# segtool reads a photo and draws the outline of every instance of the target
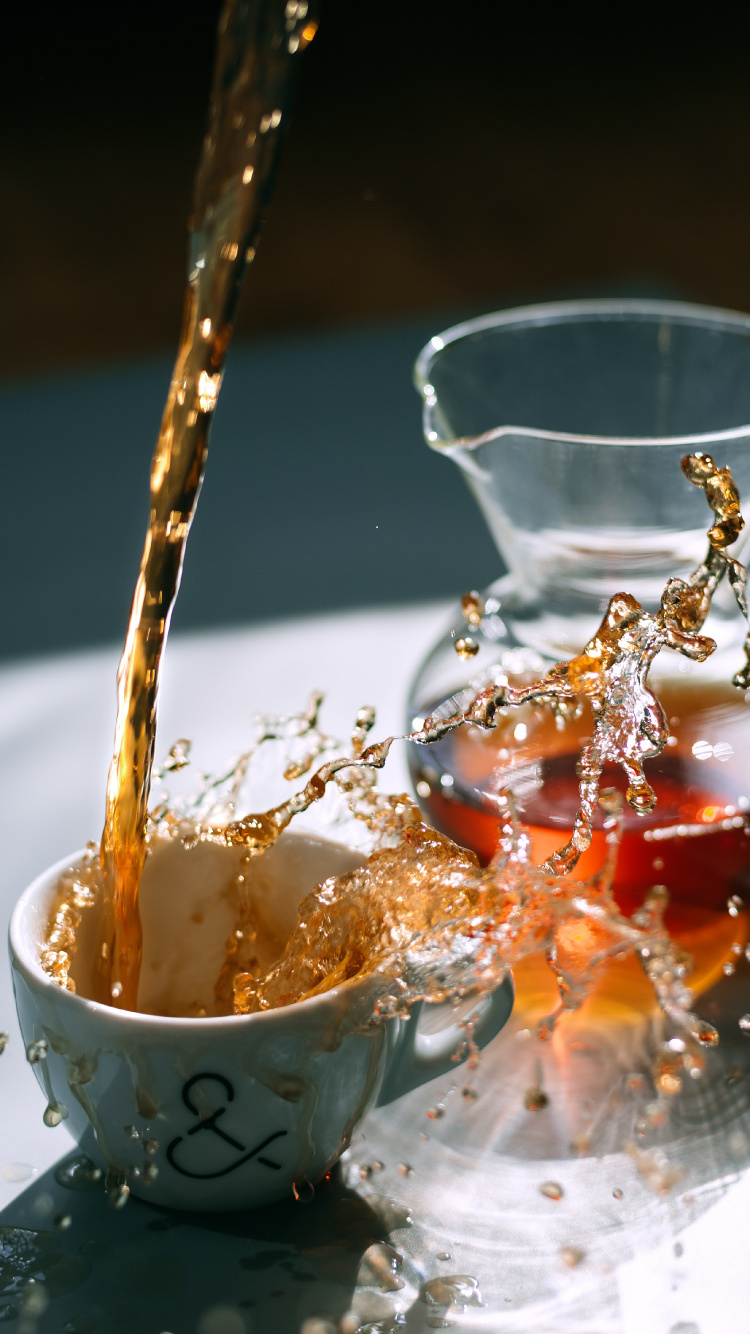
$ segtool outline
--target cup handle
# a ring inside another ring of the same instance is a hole
[[[463,1024],[459,1020],[436,1033],[420,1033],[418,1026],[424,1003],[413,1005],[409,1020],[397,1020],[398,1029],[393,1040],[382,1085],[375,1106],[383,1106],[424,1083],[454,1070],[457,1066],[454,1056],[466,1036]],[[473,1011],[477,1016],[473,1036],[477,1046],[483,1049],[503,1027],[511,1014],[514,998],[514,987],[509,974],[494,991],[479,999]]]

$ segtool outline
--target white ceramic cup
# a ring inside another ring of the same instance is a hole
[[[79,857],[59,862],[31,884],[17,904],[10,923],[10,951],[16,1002],[24,1043],[44,1040],[48,1054],[33,1067],[50,1105],[64,1107],[72,1133],[87,1144],[101,1167],[123,1176],[133,1193],[160,1205],[191,1210],[241,1210],[305,1192],[335,1164],[367,1110],[451,1070],[466,1033],[450,1007],[426,1007],[430,1022],[421,1026],[416,1006],[409,1021],[394,1019],[366,1032],[346,1032],[347,1015],[367,1012],[373,982],[356,978],[318,997],[254,1015],[212,1015],[213,987],[237,914],[233,894],[240,853],[206,844],[188,851],[178,842],[161,841],[146,863],[141,890],[144,949],[138,1008],[184,1013],[202,999],[208,1017],[174,1017],[115,1009],[61,988],[41,970],[40,957],[61,876]],[[353,868],[362,859],[344,846],[306,834],[287,832],[267,854],[251,862],[253,902],[262,905],[261,947],[276,955],[296,924],[298,901],[326,878]],[[472,1007],[479,1015],[473,1038],[482,1047],[504,1026],[513,1005],[512,984],[508,981]],[[89,966],[96,932],[95,910],[88,910],[79,934],[73,975],[79,984]],[[435,1023],[442,1010],[446,1027]]]

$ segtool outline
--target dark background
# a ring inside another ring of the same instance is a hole
[[[320,31],[301,61],[295,111],[259,256],[249,279],[214,434],[214,445],[175,624],[187,627],[461,592],[498,574],[498,562],[458,478],[420,444],[419,403],[410,386],[410,363],[429,334],[463,315],[556,295],[662,295],[750,309],[749,18],[747,8],[662,6],[646,15],[623,7],[604,14],[501,3],[323,0]],[[9,656],[121,637],[145,525],[147,470],[179,324],[187,215],[205,113],[218,5],[198,4],[14,5],[3,27],[5,62],[0,123],[2,300],[0,413],[5,471],[0,551],[7,579],[0,653]]]

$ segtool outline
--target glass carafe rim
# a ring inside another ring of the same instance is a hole
[[[508,423],[474,436],[446,438],[435,427],[439,424],[438,399],[431,381],[431,371],[435,361],[451,343],[480,332],[515,326],[583,321],[587,317],[626,317],[667,318],[687,324],[721,327],[750,335],[750,315],[726,309],[685,302],[632,298],[597,298],[539,303],[502,310],[461,322],[432,337],[419,354],[414,367],[414,385],[423,398],[423,425],[425,439],[431,448],[442,454],[462,454],[508,435],[560,442],[619,446],[673,446],[701,448],[750,435],[750,422],[720,431],[668,436],[621,436],[571,433]]]

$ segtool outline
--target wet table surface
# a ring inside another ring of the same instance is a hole
[[[579,1334],[711,1334],[746,1328],[750,1297],[745,1227],[750,1207],[750,1123],[745,1092],[750,1061],[740,1040],[712,1064],[702,1088],[684,1105],[678,1130],[686,1177],[663,1197],[648,1187],[633,1158],[604,1145],[600,1155],[577,1159],[564,1139],[566,1120],[554,1110],[605,1083],[614,1053],[601,1048],[542,1057],[513,1020],[487,1050],[475,1080],[476,1099],[462,1099],[462,1075],[439,1080],[369,1116],[329,1186],[309,1205],[286,1203],[252,1213],[204,1216],[171,1213],[132,1199],[122,1211],[111,1211],[102,1190],[73,1191],[57,1180],[75,1148],[64,1125],[48,1130],[42,1123],[43,1099],[22,1050],[15,1019],[8,967],[3,964],[0,1014],[11,1039],[0,1061],[1,1318],[28,1334],[120,1330],[127,1334],[294,1334],[316,1317],[333,1322],[326,1329],[423,1332],[436,1327]],[[400,728],[408,677],[447,617],[445,607],[423,605],[399,610],[350,613],[173,640],[168,656],[160,725],[161,750],[179,736],[192,736],[196,764],[210,770],[243,747],[254,712],[299,708],[314,685],[327,690],[326,729],[346,736],[355,710],[366,701],[379,708],[378,736]],[[115,649],[10,665],[0,672],[0,808],[3,830],[2,928],[19,893],[40,870],[99,834],[114,712]],[[523,1109],[523,1088],[538,1078],[541,1059],[553,1114],[532,1118]],[[395,751],[387,772],[395,790],[406,783],[403,755]],[[43,1284],[45,1299],[23,1303],[30,1278]]]

